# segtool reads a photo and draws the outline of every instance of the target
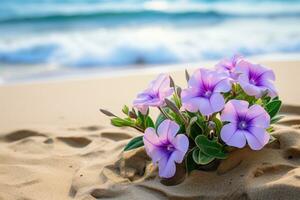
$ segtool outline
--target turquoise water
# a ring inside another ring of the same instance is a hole
[[[81,0],[2,0],[0,4],[0,78],[6,81],[24,76],[36,75],[40,73],[45,76],[56,71],[70,71],[74,69],[105,68],[124,68],[129,65],[178,63],[195,62],[210,59],[218,59],[236,52],[249,56],[277,53],[281,54],[300,53],[300,1],[241,0],[223,1],[204,1],[199,0],[179,1],[147,1],[127,0],[115,1]]]

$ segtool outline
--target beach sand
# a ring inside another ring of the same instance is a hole
[[[277,61],[275,62],[260,62],[274,69],[277,77],[276,85],[284,104],[282,111],[286,116],[275,128],[274,136],[278,139],[260,151],[252,151],[246,148],[233,152],[227,160],[223,160],[216,171],[195,171],[180,184],[172,186],[163,185],[157,175],[157,169],[152,164],[142,148],[125,153],[121,152],[129,139],[140,134],[134,130],[128,129],[118,129],[111,126],[108,118],[99,112],[99,108],[105,108],[117,114],[121,113],[121,109],[124,104],[129,104],[138,92],[145,88],[149,81],[153,79],[157,72],[153,72],[92,79],[0,86],[0,200],[21,199],[31,200],[94,199],[195,199],[300,199],[300,61]],[[177,84],[185,87],[184,71],[177,69],[170,72]],[[196,65],[189,68],[191,72]]]

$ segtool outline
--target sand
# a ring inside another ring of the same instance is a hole
[[[165,186],[157,176],[157,170],[145,153],[143,147],[123,154],[122,150],[129,139],[140,134],[134,130],[128,129],[118,129],[110,126],[108,119],[99,113],[98,108],[106,108],[118,114],[123,104],[129,104],[138,91],[142,90],[155,75],[157,70],[137,75],[137,73],[104,78],[98,78],[79,80],[4,86],[0,86],[0,199],[6,200],[15,199],[55,200],[72,199],[176,199],[300,199],[300,81],[299,77],[300,69],[300,62],[294,61],[262,62],[275,70],[277,77],[276,85],[285,104],[282,111],[286,116],[275,128],[274,135],[278,140],[259,151],[252,151],[246,148],[233,152],[228,159],[223,161],[215,171],[195,171],[188,177],[183,180],[179,173],[179,178],[166,183],[170,184],[181,183],[173,186]],[[171,73],[178,84],[185,86],[184,73],[182,69],[171,70]]]

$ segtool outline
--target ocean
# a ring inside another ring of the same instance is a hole
[[[247,56],[278,54],[282,55],[300,53],[300,1],[292,0],[229,0],[225,1],[211,0],[166,0],[162,1],[124,0],[114,1],[94,0],[1,0],[0,7],[0,82],[12,82],[17,80],[32,79],[71,73],[79,70],[83,73],[92,69],[105,69],[110,71],[135,66],[144,66],[185,63],[219,59],[237,53]]]

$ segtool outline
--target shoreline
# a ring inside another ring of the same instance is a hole
[[[120,66],[91,67],[89,68],[76,68],[62,67],[53,65],[45,66],[51,70],[21,77],[17,78],[8,78],[8,81],[0,77],[0,86],[12,85],[29,84],[34,84],[45,83],[58,82],[78,80],[85,80],[101,78],[108,78],[128,76],[134,75],[147,74],[164,73],[164,72],[184,70],[190,68],[197,68],[197,66],[201,66],[209,68],[213,68],[218,61],[214,60],[201,60],[203,61],[189,63],[157,64],[151,64]],[[300,53],[291,53],[287,54],[268,54],[260,56],[254,56],[246,57],[247,59],[258,63],[281,62],[300,62]],[[33,66],[37,68],[40,66],[39,65]],[[25,68],[28,66],[24,66]]]

